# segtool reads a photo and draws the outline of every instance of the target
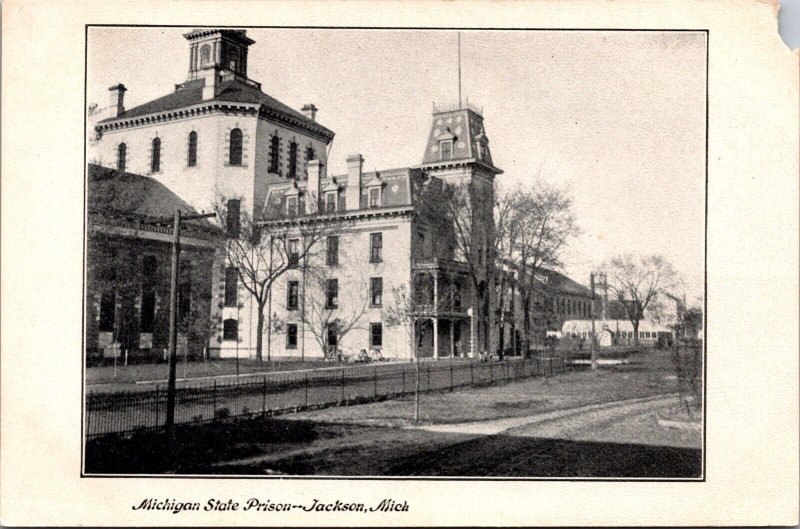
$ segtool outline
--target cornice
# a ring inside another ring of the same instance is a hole
[[[263,219],[255,222],[259,226],[263,226],[268,227],[273,226],[277,227],[281,226],[306,225],[325,222],[340,222],[409,216],[416,214],[416,209],[412,206],[402,206],[404,207],[384,208],[365,208],[356,210],[299,216],[290,218],[270,219]]]
[[[299,132],[306,133],[328,143],[334,136],[333,132],[322,130],[318,127],[313,127],[301,120],[282,111],[265,106],[267,105],[217,101],[213,100],[206,102],[178,109],[127,118],[123,116],[99,123],[94,128],[101,133],[162,123],[206,115],[219,114],[229,114],[233,113],[273,120]]]

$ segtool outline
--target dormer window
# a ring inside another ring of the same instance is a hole
[[[325,212],[332,212],[337,210],[338,193],[335,191],[330,191],[325,193]]]
[[[298,196],[287,197],[287,215],[292,216],[296,216],[298,212]]]
[[[445,140],[440,142],[440,146],[441,160],[444,161],[451,160],[453,156],[453,140]]]
[[[381,187],[374,187],[369,190],[369,208],[375,208],[380,207],[381,197]]]

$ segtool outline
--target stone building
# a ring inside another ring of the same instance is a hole
[[[192,208],[158,181],[148,177],[101,167],[90,163],[88,170],[88,217],[86,311],[86,347],[89,359],[96,359],[125,355],[134,361],[138,357],[161,358],[168,345],[172,227],[167,225],[151,224],[155,219],[171,217],[176,207],[191,214]],[[211,279],[216,248],[222,239],[220,231],[206,222],[195,221],[184,226],[181,243],[181,279],[178,292],[178,353],[199,356],[204,352],[216,322],[212,320],[211,301]]]
[[[263,225],[265,230],[282,223],[323,222],[329,232],[322,252],[313,252],[308,262],[284,275],[274,289],[269,312],[271,350],[280,356],[320,357],[326,349],[335,346],[352,353],[362,350],[380,350],[383,357],[394,358],[472,356],[489,349],[489,299],[492,268],[490,252],[493,229],[494,177],[502,172],[492,164],[481,113],[475,108],[457,106],[434,110],[429,138],[420,166],[365,172],[363,156],[356,154],[347,158],[348,174],[325,176],[315,161],[310,166],[308,179],[272,184],[268,192]],[[462,220],[472,227],[468,240],[458,240],[443,203],[448,186],[468,190],[466,213],[474,217]],[[413,301],[415,327],[387,325],[387,314],[401,302],[396,293],[405,291]],[[344,326],[346,335],[336,331]]]
[[[263,92],[259,83],[247,77],[248,50],[254,41],[246,36],[246,31],[223,29],[199,29],[184,34],[188,44],[188,76],[172,93],[127,110],[124,103],[125,87],[122,83],[111,87],[110,115],[98,122],[96,129],[100,136],[93,154],[95,160],[101,165],[148,176],[163,184],[198,211],[210,211],[219,200],[238,200],[242,213],[254,217],[260,215],[270,185],[282,182],[306,180],[311,160],[317,160],[324,171],[328,146],[335,134],[315,121],[317,109],[313,104],[305,105],[301,111],[295,110]],[[221,262],[214,269],[214,318],[227,321],[237,319],[239,331],[251,328],[255,321],[255,306],[240,288],[239,301],[232,308],[223,303],[224,290],[216,286],[224,284],[226,266]],[[224,356],[247,355],[253,351],[253,332],[225,332],[221,327],[210,344],[214,354]]]
[[[111,86],[111,114],[96,125],[99,138],[93,157],[104,165],[147,175],[166,186],[195,209],[207,211],[221,201],[260,222],[266,234],[275,225],[293,226],[317,222],[326,225],[325,252],[315,252],[281,277],[272,290],[269,303],[266,342],[271,356],[319,358],[331,344],[351,350],[381,349],[385,357],[410,358],[418,352],[428,356],[473,355],[490,349],[492,295],[491,240],[493,236],[494,177],[503,172],[493,165],[481,110],[461,104],[435,110],[421,163],[410,168],[364,172],[362,155],[348,156],[348,174],[327,175],[327,150],[335,134],[316,121],[317,108],[309,103],[298,112],[261,91],[260,84],[247,76],[248,52],[253,42],[242,30],[200,29],[184,34],[189,44],[188,78],[170,94],[128,110],[124,105],[125,85]],[[257,307],[225,262],[219,260],[212,269],[212,319],[221,323],[208,343],[213,354],[225,357],[255,355]],[[460,220],[472,225],[467,237],[457,242],[451,225],[430,197],[452,187],[468,189]],[[412,294],[418,324],[412,340],[402,328],[386,326],[386,312],[396,293],[404,289]]]
[[[518,279],[515,274],[503,282],[505,291],[497,294],[503,307],[497,322],[500,329],[498,348],[507,354],[520,354],[524,337],[524,320],[527,315],[529,323],[531,346],[543,345],[547,333],[560,333],[564,322],[572,320],[590,320],[592,315],[592,294],[590,289],[559,272],[548,269],[539,269],[532,281],[529,277],[525,282],[525,288],[532,289],[528,310],[525,312],[524,301]],[[602,292],[596,292],[594,304],[596,317],[600,317],[604,309]]]

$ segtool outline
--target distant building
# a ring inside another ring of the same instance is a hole
[[[138,356],[161,357],[168,346],[172,226],[167,225],[144,224],[162,217],[172,217],[176,208],[193,213],[192,208],[163,185],[152,178],[90,164],[88,168],[88,217],[86,311],[86,347],[90,357],[107,357],[128,354],[132,359]],[[221,232],[207,223],[195,221],[184,226],[181,241],[181,276],[178,305],[179,354],[201,355],[207,345],[213,325],[211,306],[211,280],[216,246],[221,239]]]
[[[615,345],[630,345],[634,343],[633,325],[629,319],[601,320],[595,321],[595,332],[599,346],[604,347]],[[661,337],[671,343],[674,338],[674,332],[667,327],[643,319],[638,326],[639,339],[638,343],[644,345],[655,345]],[[592,335],[592,325],[590,320],[569,320],[564,322],[559,334],[562,337],[569,337],[589,340]]]
[[[565,321],[577,319],[592,319],[592,297],[591,290],[561,273],[547,269],[538,269],[532,283],[530,278],[525,280],[524,287],[533,291],[526,312],[518,272],[511,274],[503,284],[498,281],[498,299],[502,300],[502,312],[498,311],[497,324],[500,330],[498,349],[507,354],[521,354],[524,339],[524,323],[526,314],[529,322],[529,329],[532,334],[530,342],[531,346],[542,345],[547,334],[560,331]],[[595,302],[597,315],[600,314],[602,302],[599,298]]]

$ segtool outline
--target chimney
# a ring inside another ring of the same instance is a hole
[[[306,207],[309,214],[316,213],[320,199],[320,178],[322,165],[320,161],[316,159],[308,160],[307,168],[308,176],[307,191],[308,195],[306,199]]]
[[[315,116],[318,109],[312,102],[303,106],[301,110],[304,116],[311,120],[311,121],[315,121]]]
[[[110,106],[113,113],[113,109],[116,109],[115,117],[120,115],[124,113],[124,95],[127,90],[125,86],[120,83],[120,84],[110,87],[109,90],[111,94],[110,97]]]
[[[347,156],[348,177],[346,191],[346,210],[355,210],[360,208],[361,186],[361,181],[362,169],[364,158],[359,154]]]

